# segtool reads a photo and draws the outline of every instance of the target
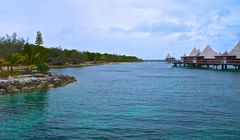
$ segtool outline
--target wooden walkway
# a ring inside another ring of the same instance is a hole
[[[227,66],[230,66],[231,68],[236,70],[240,70],[240,60],[230,60],[226,61],[220,60],[210,60],[194,61],[196,62],[192,61],[186,61],[176,60],[172,62],[175,68],[176,67],[183,67],[200,68],[212,68],[217,70],[218,69],[226,70],[230,67]],[[219,67],[220,65],[220,69]]]

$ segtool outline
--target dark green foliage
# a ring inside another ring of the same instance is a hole
[[[64,65],[66,62],[66,56],[65,58],[64,53],[60,47],[56,48],[52,48],[48,49],[48,63],[52,65]]]
[[[42,73],[48,72],[47,71],[51,68],[49,68],[48,64],[43,61],[40,61],[37,65],[37,70]]]
[[[28,42],[24,47],[24,49],[22,53],[24,55],[25,59],[24,63],[26,66],[33,65],[37,63],[39,58],[40,58],[40,51],[38,51],[36,46],[32,44],[28,44]]]
[[[142,60],[136,57],[132,56],[119,55],[111,54],[103,53],[105,54],[98,53],[84,52],[80,52],[76,50],[66,50],[68,49],[63,50],[59,47],[57,48],[50,48],[48,51],[48,60],[49,64],[54,65],[74,64],[79,64],[87,62],[98,62],[102,63],[113,62],[135,62],[142,61]]]
[[[84,63],[97,63],[120,62],[132,62],[143,61],[137,57],[131,56],[119,55],[103,53],[105,54],[98,53],[88,52],[82,52],[75,50],[61,49],[61,47],[51,48],[46,48],[42,46],[43,42],[42,34],[39,30],[37,33],[35,44],[30,44],[22,38],[17,38],[17,34],[14,32],[11,36],[7,35],[3,37],[0,37],[0,57],[4,63],[2,61],[1,63],[0,71],[4,65],[10,68],[12,72],[14,66],[21,65],[26,66],[30,72],[32,67],[37,67],[38,72],[45,72],[49,70],[48,64],[53,65],[64,65],[69,64],[76,65]]]
[[[6,65],[10,67],[10,71],[13,72],[13,66],[14,66],[18,65],[21,61],[21,57],[20,59],[21,56],[17,54],[10,54],[9,56],[8,54]]]
[[[43,41],[42,34],[40,31],[37,31],[37,33],[35,43],[36,46],[40,46],[43,45]]]
[[[23,64],[27,66],[32,66],[30,65],[37,66],[37,70],[40,72],[45,72],[49,70],[49,68],[47,64],[48,54],[48,50],[45,48],[38,46],[32,45],[34,44],[29,44],[27,43],[24,48],[23,53],[24,59]]]

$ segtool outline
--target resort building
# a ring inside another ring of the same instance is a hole
[[[240,42],[231,50],[230,55],[235,56],[236,56],[236,59],[240,59]]]
[[[197,67],[205,67],[209,68],[209,66],[213,66],[214,68],[218,69],[218,66],[221,66],[222,69],[227,69],[228,64],[229,65],[232,66],[236,69],[240,69],[240,41],[229,53],[226,51],[223,53],[218,53],[212,48],[208,45],[205,48],[202,52],[199,50],[195,48],[194,48],[188,56],[185,55],[181,57],[181,61],[174,61],[174,65],[177,66],[179,63],[180,67],[183,63],[184,66]]]
[[[229,54],[226,50],[224,53],[220,55],[216,55],[215,58],[216,63],[226,64],[231,63],[233,63],[236,59],[236,55],[233,55]]]
[[[203,60],[203,56],[200,56],[201,52],[199,49],[194,48],[189,55],[190,56],[186,56],[186,55],[182,57],[181,56],[181,61],[187,63],[196,63]]]
[[[214,60],[216,55],[217,55],[217,51],[216,53],[208,44],[202,52],[201,52],[200,56],[203,56],[205,60],[209,59],[210,60]]]
[[[173,63],[175,60],[175,58],[169,54],[168,54],[165,59],[165,61],[167,61],[169,63]]]

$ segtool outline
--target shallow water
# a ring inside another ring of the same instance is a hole
[[[84,138],[93,139],[240,139],[240,73],[224,72],[218,71],[186,69],[176,68],[170,69],[168,64],[155,62],[153,63],[143,63],[121,64],[95,66],[76,68],[53,69],[52,71],[75,76],[78,80],[78,82],[63,87],[42,91],[36,91],[29,93],[0,95],[0,139],[86,139]]]

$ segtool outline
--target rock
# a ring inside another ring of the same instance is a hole
[[[27,91],[32,90],[28,87],[22,87],[21,91],[22,90],[23,91]]]
[[[0,89],[0,93],[6,92],[6,90],[4,89]]]
[[[60,81],[60,79],[58,78],[54,78],[53,81],[56,82]]]
[[[56,86],[52,84],[50,84],[49,83],[48,88],[54,88]]]
[[[8,91],[12,91],[12,90],[16,89],[16,87],[12,85],[8,85],[7,90]]]
[[[12,92],[20,92],[20,89],[15,88],[10,91]]]
[[[30,90],[35,89],[36,89],[36,86],[33,85],[29,87]]]
[[[7,85],[5,82],[1,82],[0,85],[0,89],[6,89]]]
[[[38,89],[40,89],[44,87],[44,85],[42,84],[40,84],[35,87]]]

